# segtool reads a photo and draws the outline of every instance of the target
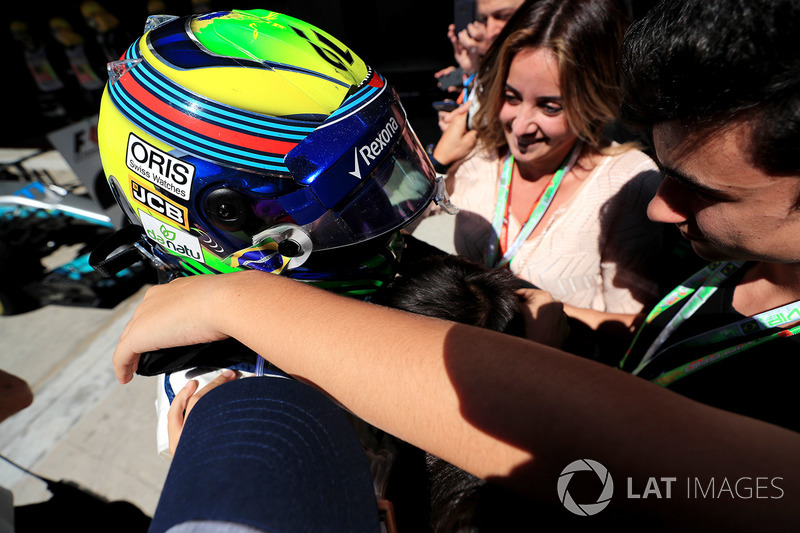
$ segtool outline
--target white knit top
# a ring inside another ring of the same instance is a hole
[[[661,226],[648,220],[645,209],[658,188],[661,177],[656,165],[645,153],[631,149],[620,154],[603,157],[576,194],[547,219],[545,230],[526,240],[509,267],[518,276],[551,293],[555,299],[575,306],[610,312],[637,313],[657,296],[657,284],[647,276],[647,265],[661,250]],[[454,180],[450,201],[461,209],[455,222],[454,246],[457,253],[479,262],[485,262],[489,238],[495,238],[491,225],[499,182],[500,163],[496,157],[489,157],[476,152],[457,167],[448,180]],[[508,233],[510,242],[519,232],[523,223],[509,211]],[[434,206],[429,214],[441,212]]]

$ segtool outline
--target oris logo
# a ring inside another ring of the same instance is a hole
[[[136,181],[131,180],[131,195],[133,199],[143,206],[148,208],[187,229],[187,210],[183,207],[174,203],[167,199],[157,194]]]
[[[384,150],[391,145],[394,135],[400,129],[395,117],[391,117],[371,142],[357,149],[355,155],[355,166],[354,170],[348,173],[362,180],[359,158],[359,154],[366,165],[370,165],[373,162],[379,159]]]
[[[195,172],[194,166],[172,156],[140,139],[132,133],[129,136],[126,159],[127,167],[139,176],[169,193],[183,200],[189,199],[193,177]]]

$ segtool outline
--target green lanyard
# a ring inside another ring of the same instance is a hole
[[[767,342],[778,338],[789,337],[797,334],[800,330],[800,325],[787,329],[783,329],[763,337],[743,342],[734,346],[712,353],[680,366],[653,379],[652,382],[664,387],[668,386],[676,381],[713,363],[721,361],[733,355]]]
[[[541,220],[552,201],[565,175],[574,165],[580,152],[581,143],[577,142],[561,167],[553,176],[542,194],[538,200],[527,221],[511,245],[498,260],[499,237],[502,232],[503,226],[508,223],[508,204],[513,168],[514,158],[510,154],[506,156],[501,174],[499,189],[492,222],[493,233],[488,246],[487,255],[487,264],[491,267],[503,267],[509,264],[524,243]]]
[[[620,365],[622,367],[644,328],[667,309],[691,295],[681,309],[667,324],[648,348],[637,367],[633,371],[634,376],[640,374],[644,368],[664,352],[658,351],[671,334],[703,305],[717,289],[721,283],[742,266],[745,262],[737,261],[712,263],[691,277],[672,291],[655,306],[637,332]],[[670,349],[680,346],[694,347],[707,345],[728,339],[743,338],[756,332],[778,327],[800,319],[800,300],[779,307],[697,335],[673,345]],[[779,329],[768,335],[754,339],[745,340],[735,345],[706,355],[664,373],[651,381],[665,387],[686,376],[711,364],[764,343],[780,337],[788,337],[800,332],[800,325],[787,329]]]

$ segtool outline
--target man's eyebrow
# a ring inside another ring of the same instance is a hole
[[[701,183],[695,178],[673,168],[658,162],[657,164],[666,178],[671,179],[679,183],[685,187],[692,190],[704,193],[719,195],[724,195],[727,193],[722,190],[710,187]]]

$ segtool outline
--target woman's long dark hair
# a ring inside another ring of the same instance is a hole
[[[603,135],[604,127],[617,119],[621,96],[618,61],[622,40],[629,21],[619,0],[527,0],[514,14],[484,57],[479,74],[479,96],[480,108],[474,118],[479,137],[484,147],[490,151],[506,151],[506,142],[499,116],[510,65],[516,54],[524,48],[546,49],[553,53],[559,67],[561,96],[568,124],[574,133],[587,144],[598,149],[606,142]]]

